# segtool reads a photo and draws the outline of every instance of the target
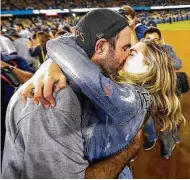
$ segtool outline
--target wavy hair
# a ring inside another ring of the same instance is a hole
[[[36,33],[36,37],[39,44],[45,46],[46,42],[50,39],[49,38],[48,34],[42,31],[40,31]]]
[[[144,62],[148,67],[148,71],[144,73],[139,74],[129,73],[123,70],[119,70],[117,76],[113,79],[120,83],[128,83],[141,86],[145,88],[153,97],[153,102],[151,106],[151,115],[155,123],[161,124],[161,131],[169,130],[173,130],[177,128],[177,127],[181,122],[185,123],[185,119],[181,112],[181,106],[179,98],[176,95],[176,77],[170,56],[165,48],[152,42],[143,40],[145,46],[144,55]]]

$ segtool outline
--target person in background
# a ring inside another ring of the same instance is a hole
[[[60,30],[56,32],[55,37],[56,38],[69,32],[66,31],[64,30]]]
[[[59,27],[59,30],[64,30],[70,33],[71,33],[71,30],[69,26],[65,24],[63,26]]]
[[[14,45],[17,50],[17,54],[25,59],[30,66],[33,67],[34,64],[36,59],[30,55],[29,50],[27,46],[29,40],[25,38],[22,38],[18,33],[14,31],[15,32],[11,32],[9,35],[12,40]]]
[[[39,59],[40,66],[45,60],[45,57],[47,52],[46,47],[46,43],[49,39],[49,38],[48,34],[42,31],[40,31],[36,33],[36,41],[37,45],[35,46],[33,43],[33,41],[29,41],[28,43],[28,47],[30,55],[33,57],[38,57]]]
[[[165,43],[160,30],[158,28],[154,27],[149,27],[144,33],[144,38],[150,40],[154,41],[158,44],[162,45],[166,48],[169,53],[172,60],[173,64],[175,70],[179,70],[182,66],[182,62],[181,60],[176,54],[172,46],[168,44]]]
[[[17,51],[13,43],[9,38],[4,36],[5,35],[0,35],[0,42],[1,48],[0,49],[1,53],[5,54],[14,55],[12,54],[17,54]]]
[[[19,22],[16,22],[14,25],[14,29],[15,29],[17,33],[18,31],[18,34],[22,37],[27,39],[32,38],[32,33],[30,32],[26,29],[25,29],[23,24]]]
[[[8,104],[11,98],[14,93],[16,88],[6,75],[6,73],[4,76],[4,70],[8,68],[9,74],[12,72],[14,74],[11,76],[15,76],[15,77],[19,84],[22,84],[32,77],[34,71],[33,70],[27,63],[27,61],[23,58],[19,56],[15,55],[10,55],[2,54],[1,52],[1,65],[0,63],[1,69],[1,156],[2,158],[4,144],[5,136],[5,117]]]
[[[158,28],[154,27],[149,27],[146,32],[145,30],[144,37],[144,38],[148,40],[154,41],[156,44],[163,45],[163,46],[168,52],[171,58],[174,69],[177,70],[181,68],[182,64],[181,60],[182,59],[178,58],[171,45],[165,44],[161,32]],[[161,148],[161,156],[165,158],[165,159],[169,159],[175,146],[175,144],[180,142],[179,133],[178,135],[179,128],[179,126],[176,130],[170,131],[160,132],[162,145]],[[145,150],[149,150],[153,148],[155,146],[157,139],[157,135],[153,120],[150,118],[147,122],[144,128],[145,138],[145,140],[143,146]],[[181,93],[180,92],[178,86],[176,92],[176,93],[178,96],[179,97]],[[178,84],[178,80],[176,83]]]
[[[49,36],[50,39],[54,39],[55,37],[56,32],[57,34],[58,29],[56,28],[50,28],[52,29],[48,32]]]
[[[131,43],[132,45],[137,43],[138,42],[143,38],[144,34],[144,32],[148,29],[147,26],[144,25],[138,22],[138,20],[136,16],[136,14],[133,8],[129,6],[125,5],[126,6],[121,7],[119,11],[119,14],[123,15],[130,24],[131,30],[132,30]]]

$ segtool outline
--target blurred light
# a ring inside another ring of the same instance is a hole
[[[176,5],[174,6],[159,6],[151,7],[151,9],[154,9],[152,10],[157,9],[169,9],[182,8],[190,8],[190,5]]]
[[[0,14],[1,17],[9,17],[13,16],[13,14]]]
[[[4,28],[3,27],[2,32],[6,32],[8,30]]]
[[[99,9],[97,8],[77,8],[73,9],[70,11],[75,12],[88,12],[95,9]]]
[[[40,14],[40,11],[38,10],[33,10],[33,13],[36,14]]]

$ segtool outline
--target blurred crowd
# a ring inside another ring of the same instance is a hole
[[[113,11],[107,9],[103,9],[106,13],[107,20],[102,23],[98,24],[98,23],[102,17],[102,13],[99,19],[96,17],[95,23],[88,23],[93,19],[92,16],[87,16],[80,21],[82,16],[72,15],[64,17],[60,14],[56,16],[40,16],[20,18],[11,17],[11,18],[2,20],[1,25],[0,41],[1,47],[1,68],[2,90],[2,102],[3,106],[1,106],[2,117],[1,128],[2,133],[1,134],[1,151],[2,154],[3,150],[4,140],[6,142],[3,159],[4,163],[4,170],[7,165],[8,167],[12,163],[6,163],[5,158],[9,158],[9,154],[12,154],[13,160],[16,156],[15,157],[13,153],[9,153],[9,146],[6,147],[8,140],[8,131],[9,127],[14,127],[11,125],[9,126],[8,120],[9,115],[6,116],[6,129],[5,126],[5,116],[7,108],[11,107],[12,109],[12,104],[8,106],[10,100],[15,91],[19,92],[18,87],[22,84],[25,86],[29,85],[35,72],[39,72],[46,64],[48,62],[47,57],[50,56],[50,49],[53,51],[50,47],[48,50],[48,55],[47,52],[46,45],[57,40],[61,40],[58,37],[63,35],[67,33],[71,33],[77,35],[74,37],[70,37],[76,40],[79,33],[83,38],[79,38],[81,42],[81,46],[83,50],[87,53],[85,56],[91,53],[91,44],[84,40],[88,39],[83,37],[83,32],[80,32],[79,29],[75,29],[75,25],[79,20],[78,27],[81,27],[83,20],[85,21],[83,29],[87,29],[88,37],[92,38],[93,34],[92,35],[90,28],[85,28],[88,27],[93,26],[92,30],[95,30],[97,27],[101,29],[101,26],[107,26],[107,23],[110,23],[109,29],[114,29],[110,37],[116,36],[114,26],[111,19],[116,17],[115,23],[117,23],[115,26],[118,30],[118,26],[122,26],[119,32],[122,31],[122,33],[117,37],[121,40],[125,39],[127,32],[133,32],[133,36],[128,37],[127,51],[126,48],[126,43],[123,47],[118,43],[122,49],[122,53],[119,55],[123,55],[123,50],[126,54],[126,57],[130,57],[134,61],[132,56],[138,55],[137,50],[133,48],[130,48],[130,44],[134,45],[139,42],[142,38],[148,41],[153,41],[152,47],[155,46],[156,48],[154,49],[155,53],[159,53],[160,55],[159,61],[166,63],[163,67],[166,67],[166,71],[172,68],[172,76],[167,79],[169,80],[171,79],[176,80],[177,86],[173,83],[169,83],[165,80],[166,83],[173,86],[169,87],[167,91],[171,92],[171,89],[176,101],[175,104],[179,104],[179,99],[181,95],[182,91],[182,84],[180,80],[174,78],[174,72],[173,67],[176,71],[180,69],[182,64],[180,60],[176,55],[172,47],[164,42],[160,30],[156,28],[157,23],[164,23],[168,22],[171,23],[175,21],[190,20],[190,14],[189,10],[183,10],[151,11],[141,11],[136,14],[133,9],[128,7],[128,9],[122,8],[119,11],[120,15]],[[35,8],[35,4],[39,6],[40,9],[45,8],[60,8],[61,5],[66,4],[70,7],[91,7],[91,5],[96,8],[96,4],[102,3],[107,6],[115,6],[116,4],[110,4],[116,2],[117,4],[117,7],[120,2],[125,3],[127,1],[110,1],[106,0],[86,1],[88,2],[80,1],[75,1],[59,0],[50,1],[41,0],[40,7],[37,1],[31,1],[27,0],[19,1],[19,3],[15,3],[16,1],[12,0],[8,0],[6,3],[2,1],[3,6],[9,4],[11,8],[16,9],[21,5],[27,5],[20,8],[24,9],[32,7],[30,8]],[[177,117],[176,126],[174,131],[170,129],[163,133],[160,130],[161,138],[163,145],[161,149],[161,156],[166,159],[169,159],[176,144],[180,143],[180,138],[178,134],[181,118],[183,119],[182,115]],[[143,146],[145,150],[149,150],[153,148],[158,138],[156,132],[152,118],[146,118],[151,114],[143,110],[142,113],[143,113],[142,117],[138,115],[138,118],[147,120],[146,129],[144,127],[144,133],[147,137],[151,137],[144,142]],[[138,0],[133,1],[131,0],[126,3],[134,3],[132,5],[138,4],[139,5],[165,5],[171,1],[167,0],[159,0],[155,2],[146,0],[143,3]],[[19,112],[13,113],[19,115],[19,119],[21,117],[22,122],[25,117],[28,121],[23,122],[29,122],[27,115],[22,117],[22,112],[27,112],[27,104],[21,108],[13,108],[14,110],[10,110],[11,114],[15,109]],[[27,159],[23,161],[33,166],[33,159],[35,159],[34,167],[37,158],[33,158],[38,153],[32,150],[30,155],[32,158]],[[46,157],[47,155],[51,154],[49,146],[47,146],[48,151],[42,149],[42,156]],[[111,54],[110,56],[106,56],[106,60],[112,57],[111,51],[114,51],[113,58],[116,53],[117,46],[107,52]],[[58,47],[62,50],[66,49],[59,44],[55,48],[55,54],[59,54]],[[99,36],[100,32],[105,32],[97,30],[94,34],[95,40]],[[43,174],[42,169],[46,166],[42,165],[40,171],[37,167],[37,174]],[[36,93],[36,89],[31,89],[29,92],[31,96]],[[32,142],[26,142],[32,147],[39,149],[39,146],[32,146]],[[34,169],[30,168],[26,169],[32,172],[32,175],[36,173]],[[21,141],[21,145],[26,149],[25,140]],[[136,74],[138,79],[138,73],[146,72],[142,69],[148,65],[146,65]],[[24,139],[27,136],[23,133],[26,129],[25,127],[24,130],[19,129],[23,134]],[[16,141],[16,137],[20,138],[22,136],[17,134],[14,142],[17,147]],[[146,106],[142,105],[143,108],[148,109],[147,102],[145,97]],[[34,111],[34,115],[38,113],[44,114],[40,111]],[[35,129],[36,132],[31,131],[35,136],[39,130]],[[107,49],[102,47],[100,43],[101,50],[100,54],[104,54],[101,49]],[[164,114],[163,105],[160,114]],[[40,117],[35,116],[34,118],[38,121]],[[141,50],[139,54],[143,54],[145,50]],[[54,168],[60,167],[62,166],[55,166],[49,165]],[[169,66],[165,66],[167,65],[165,59],[169,62]],[[134,159],[130,158],[130,161],[133,161],[136,157],[135,153]],[[149,62],[153,62],[152,55]],[[157,89],[167,89],[167,88],[160,87]],[[43,90],[46,89],[45,86],[41,86]],[[71,45],[68,50],[73,50]],[[147,93],[143,92],[143,99],[145,94],[148,95]],[[143,103],[140,96],[139,102]],[[6,141],[5,139],[5,130],[7,131],[6,136]],[[43,158],[38,160],[43,163]],[[49,178],[48,171],[45,175]],[[115,16],[111,17],[109,13],[113,14]],[[84,43],[87,50],[83,47],[82,47]],[[53,41],[48,40],[53,39],[57,38],[57,39]],[[34,142],[39,139],[35,137]],[[50,162],[57,163],[57,160]],[[106,40],[102,36],[100,39]],[[154,130],[154,133],[150,132],[150,130]],[[62,157],[58,159],[62,162]],[[6,177],[5,170],[4,172],[4,177]],[[51,113],[51,119],[54,119],[52,115]],[[158,80],[161,82],[160,85],[162,84],[162,80]],[[61,112],[62,109],[57,111],[57,112]],[[7,173],[8,176],[10,177],[10,173]],[[75,45],[77,41],[73,41]],[[96,48],[92,46],[92,49],[96,49]],[[79,66],[75,66],[80,70]],[[42,82],[41,78],[38,82]],[[40,124],[36,126],[40,128]],[[76,163],[78,161],[73,158]],[[100,8],[98,11],[103,11]],[[92,39],[90,39],[90,42],[93,42]],[[141,62],[145,59],[140,59]],[[56,81],[57,85],[60,82]],[[50,87],[51,91],[54,88]],[[135,93],[140,92],[135,90]],[[35,152],[33,157],[32,152]],[[142,57],[149,57],[148,55]],[[37,81],[34,82],[39,85]],[[83,147],[83,141],[81,141],[82,145]],[[129,14],[131,10],[132,14]],[[130,25],[130,28],[126,27]],[[120,37],[121,34],[124,37]],[[165,58],[163,62],[163,56]],[[187,75],[184,72],[183,75]],[[187,89],[186,93],[189,89],[188,87]],[[69,139],[69,136],[65,137]],[[21,173],[19,174],[18,176],[19,178]],[[56,175],[52,177],[58,177]],[[162,49],[157,49],[157,47]],[[118,54],[118,59],[120,58]],[[127,62],[132,62],[128,61],[124,60]],[[157,69],[158,66],[154,68]],[[134,97],[139,97],[135,95]],[[157,102],[155,100],[155,105]],[[78,151],[76,150],[76,151],[78,155]],[[129,175],[132,173],[130,171]],[[112,90],[109,91],[112,93]],[[131,105],[131,102],[128,103]],[[14,131],[17,133],[17,130]],[[74,52],[70,52],[71,54]],[[172,63],[170,62],[172,59]],[[49,72],[48,70],[45,72]],[[106,87],[104,90],[106,91]],[[111,97],[114,95],[110,95]],[[21,96],[22,102],[23,100]],[[15,102],[11,100],[11,102]],[[135,110],[136,112],[137,106]],[[149,120],[149,124],[147,123]],[[31,163],[30,159],[32,159]],[[132,53],[137,52],[134,54]],[[71,71],[74,72],[75,70]],[[151,103],[151,97],[150,100]]]
[[[27,29],[33,33],[34,33],[38,31],[44,31],[49,32],[52,28],[59,29],[64,26],[67,25],[71,27],[75,25],[79,20],[82,16],[77,14],[66,16],[60,14],[56,16],[40,16],[20,18],[13,18],[11,17],[7,19],[2,19],[1,23],[1,27],[2,31],[7,31],[11,28],[13,28],[15,22],[21,22]],[[190,10],[188,9],[177,9],[179,10],[174,10],[144,11],[139,11],[136,13],[138,18],[138,21],[145,25],[150,22],[155,21],[155,23],[163,23],[179,21],[185,20],[189,20],[190,18]]]
[[[12,10],[31,9],[50,9],[69,8],[82,8],[101,7],[108,7],[121,6],[127,4],[131,6],[158,6],[175,5],[179,5],[184,4],[182,5],[190,4],[190,0],[182,0],[178,1],[174,0],[156,0],[158,1],[150,0],[143,0],[145,1],[137,0],[117,0],[119,1],[111,0],[70,0],[72,1],[66,0],[41,0],[43,1],[35,0],[19,0],[21,1],[13,0],[2,0],[2,10]]]

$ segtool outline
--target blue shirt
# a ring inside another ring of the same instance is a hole
[[[1,53],[1,60],[7,63],[12,65],[12,63],[10,62],[14,61],[16,65],[17,63],[17,68],[19,68],[19,69],[33,73],[34,72],[33,70],[28,64],[25,59],[20,56],[16,55],[6,55]],[[10,99],[14,93],[15,89],[15,88],[11,86],[6,82],[3,80],[1,81],[2,85],[2,103],[6,104],[7,105]]]

